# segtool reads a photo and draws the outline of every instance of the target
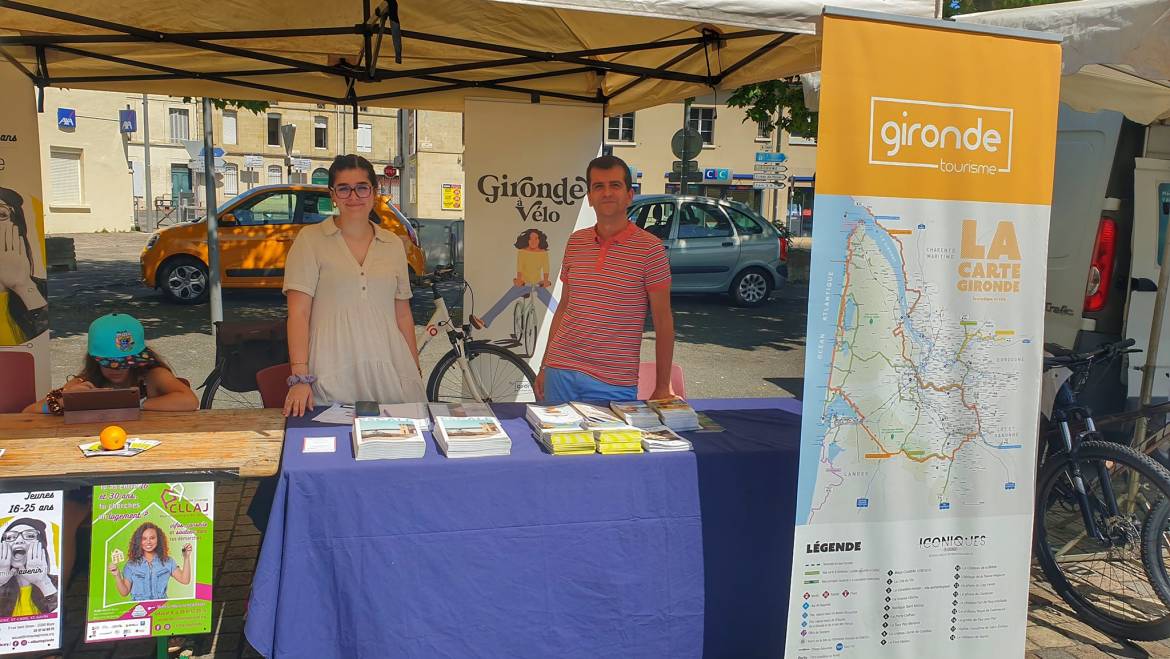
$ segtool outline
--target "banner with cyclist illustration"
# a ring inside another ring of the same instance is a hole
[[[7,63],[0,61],[0,86],[6,93],[5,119],[0,128],[0,352],[14,352],[28,355],[27,365],[20,365],[19,370],[33,374],[36,397],[45,394],[50,388],[48,316],[41,174],[41,159],[34,86],[25,75]]]
[[[189,482],[94,486],[88,611],[85,642],[100,642],[143,637],[203,633],[211,631],[213,555],[214,482]]]
[[[61,556],[62,492],[58,491],[0,493],[0,655],[54,650],[60,646],[61,611],[63,581],[60,560]]]
[[[474,313],[486,327],[475,333],[528,359],[535,369],[539,364],[561,287],[559,279],[560,264],[568,238],[574,230],[593,225],[596,220],[586,198],[585,168],[589,161],[601,153],[601,112],[599,108],[542,101],[538,104],[495,100],[467,100],[465,115],[465,214],[469,218],[465,231],[465,278],[471,289],[464,296],[464,314]],[[525,382],[520,400],[531,400],[531,390]]]
[[[1061,57],[1060,45],[1044,35],[971,30],[940,21],[892,22],[878,15],[833,11],[825,13],[817,180],[796,525],[786,646],[786,657],[1004,657],[1023,656],[1031,545],[1047,248]]]

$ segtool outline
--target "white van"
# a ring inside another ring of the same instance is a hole
[[[1137,348],[1146,349],[1159,270],[1159,250],[1170,213],[1170,126],[1136,124],[1116,112],[1081,113],[1063,105],[1060,109],[1049,244],[1049,258],[1045,321],[1045,341],[1079,351],[1124,338],[1134,338]],[[1139,396],[1144,354],[1095,374],[1081,398],[1098,413],[1120,410]],[[1167,365],[1170,361],[1170,324],[1164,326],[1154,393],[1154,401],[1165,400],[1170,393]]]

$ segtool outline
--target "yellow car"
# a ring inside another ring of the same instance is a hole
[[[224,203],[218,213],[221,264],[220,275],[223,288],[281,289],[286,255],[302,227],[320,222],[336,213],[327,187],[322,185],[269,185],[254,188]],[[169,300],[183,304],[206,302],[209,287],[206,218],[161,229],[150,237],[140,257],[143,281],[147,286],[160,289]],[[407,249],[408,261],[414,274],[421,275],[425,272],[425,257],[414,229],[398,208],[385,196],[379,195],[374,210],[383,227],[401,236]]]

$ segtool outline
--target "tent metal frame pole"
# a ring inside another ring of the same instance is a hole
[[[662,65],[664,67],[670,67],[702,51],[705,46],[705,42],[700,42]],[[629,90],[639,84],[649,79],[648,75],[639,77],[607,96],[607,100],[615,97]]]
[[[64,46],[55,46],[54,49],[86,57],[108,61],[118,64],[166,73],[192,77],[196,79],[205,79],[225,84],[251,88],[259,90],[292,95],[313,99],[319,102],[339,103],[338,99],[323,95],[245,81],[235,80],[213,73],[190,72],[170,67],[131,60],[125,58],[82,50]]]
[[[218,223],[215,184],[213,124],[212,104],[209,98],[205,96],[201,100],[204,127],[203,144],[204,182],[205,194],[208,259],[208,276],[210,311],[213,333],[217,329],[217,324],[223,320],[222,294],[220,278],[220,248],[218,234]]]
[[[715,79],[720,82],[740,69],[789,40],[796,35],[789,33],[785,33],[778,36],[773,40],[722,71]]]
[[[129,75],[72,76],[60,77],[53,77],[51,81],[55,84],[98,82],[129,82],[179,79],[194,79],[205,78],[208,74],[197,72],[186,72],[184,73],[168,73]],[[254,76],[279,75],[299,73],[299,70],[287,69],[254,70],[219,72],[214,72],[215,76],[247,77]]]

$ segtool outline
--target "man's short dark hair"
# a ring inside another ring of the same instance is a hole
[[[609,155],[602,155],[592,160],[587,166],[586,173],[587,185],[591,185],[591,180],[590,175],[592,170],[597,169],[607,170],[620,167],[623,173],[623,178],[627,189],[632,189],[632,180],[629,167],[626,162],[617,156]]]

